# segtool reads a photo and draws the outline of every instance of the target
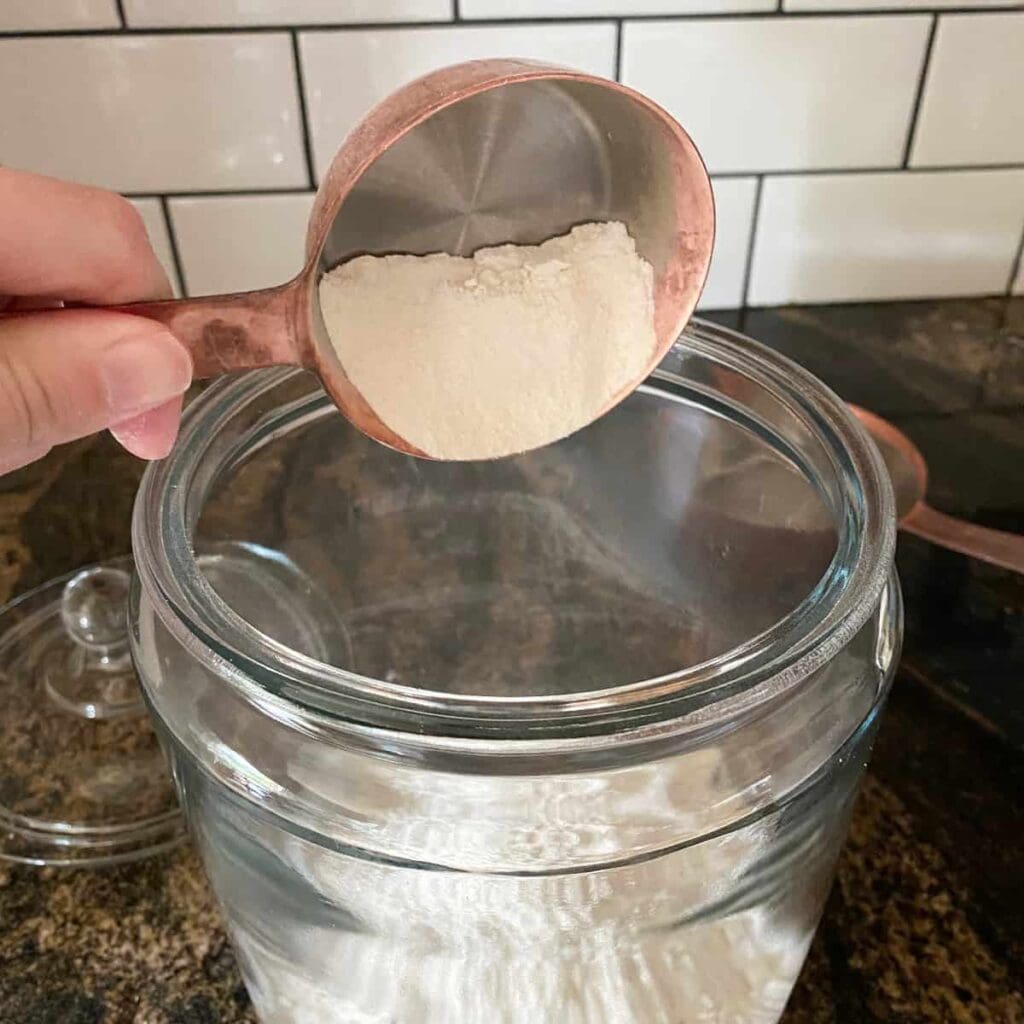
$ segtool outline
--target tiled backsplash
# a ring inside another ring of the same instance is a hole
[[[719,220],[715,257],[702,308],[1024,292],[1024,11],[1018,3],[959,0],[0,0],[0,162],[110,187],[131,195],[170,274],[190,295],[258,287],[284,280],[299,268],[311,192],[342,138],[367,108],[402,82],[440,64],[481,56],[523,56],[572,65],[636,86],[667,107],[693,135],[714,177]]]

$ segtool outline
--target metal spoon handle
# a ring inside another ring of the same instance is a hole
[[[901,528],[935,544],[1003,568],[1024,574],[1024,536],[981,526],[941,513],[921,500],[900,523]]]
[[[296,326],[299,322],[299,304],[302,297],[301,282],[293,281],[280,286],[259,291],[177,300],[135,303],[107,308],[164,323],[191,353],[195,379],[204,379],[232,371],[281,364],[311,366],[313,361],[306,342],[300,342]]]

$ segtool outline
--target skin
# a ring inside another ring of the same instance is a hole
[[[160,324],[127,314],[80,307],[169,298],[173,291],[151,247],[139,214],[126,199],[103,190],[0,167],[0,475],[40,458],[55,446],[108,428],[126,449],[144,459],[160,459],[169,452],[177,433],[182,397],[192,381],[192,363],[186,349]],[[77,308],[59,309],[63,303]]]

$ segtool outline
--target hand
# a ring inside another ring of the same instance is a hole
[[[191,382],[192,364],[186,349],[160,324],[127,314],[89,308],[57,309],[63,301],[88,304],[115,304],[172,297],[170,285],[152,250],[140,215],[126,199],[106,191],[0,167],[0,475],[43,456],[52,446],[108,428],[125,448],[144,459],[165,457],[176,437],[182,397]],[[16,311],[41,308],[53,310],[20,317]]]

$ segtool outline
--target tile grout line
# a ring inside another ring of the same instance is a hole
[[[120,193],[126,198],[133,199],[149,198],[161,194],[170,199],[186,198],[199,199],[244,196],[310,195],[315,191],[305,186],[280,187],[246,187],[183,191],[168,191],[160,193],[155,189],[136,191],[124,191]]]
[[[741,296],[741,309],[745,311],[748,307],[755,246],[757,236],[764,180],[764,175],[758,175],[756,184],[747,253],[744,268]]]
[[[297,89],[303,146],[307,177],[307,184],[310,189],[315,189],[316,183],[311,136],[307,106],[303,70],[299,44],[298,31],[293,29],[290,32],[295,78]]]
[[[452,6],[452,21],[455,23],[462,23],[462,17],[460,7],[460,0],[451,0]]]
[[[1013,288],[1018,274],[1024,266],[1024,225],[1022,225],[1021,233],[1021,237],[1018,243],[1015,257],[1012,262],[1005,292],[1008,297],[1012,297],[1013,293]]]
[[[885,174],[918,175],[941,173],[987,172],[1024,169],[1024,161],[1015,163],[961,164],[922,166],[903,168],[895,164],[890,166],[847,167],[765,170],[751,169],[740,171],[710,171],[710,176],[714,179],[737,179],[760,175],[767,178],[810,177],[849,175],[866,176]]]
[[[711,180],[732,180],[750,178],[768,179],[798,177],[814,177],[848,175],[867,177],[880,174],[897,174],[901,176],[911,176],[935,174],[982,173],[1005,171],[1024,171],[1024,163],[1008,164],[949,165],[909,168],[905,170],[895,166],[890,167],[844,168],[764,171],[753,169],[744,171],[710,172]],[[309,195],[315,188],[300,186],[246,186],[164,192],[167,198],[213,198],[233,196],[292,195]],[[121,191],[126,198],[150,198],[159,193],[156,189]]]
[[[931,22],[926,42],[923,58],[911,113],[901,167],[905,170],[909,168],[910,159],[920,117],[920,112],[925,92],[938,24],[939,18],[937,13],[931,15]]]
[[[180,293],[184,297],[188,296],[187,284],[172,215],[167,195],[161,195],[159,199],[163,217],[165,222],[173,265],[173,269],[177,278],[177,282]]]
[[[117,13],[120,23],[121,30],[128,29],[128,24],[124,8],[124,0],[115,0],[116,13]]]
[[[0,31],[0,39],[74,38],[83,36],[150,35],[229,35],[304,32],[351,32],[400,30],[412,28],[449,30],[455,22],[448,20],[344,23],[306,23],[290,24],[286,22],[238,26],[225,25],[163,26],[126,25],[123,31],[99,28],[65,29],[34,31]],[[918,8],[893,7],[876,9],[791,11],[709,12],[668,15],[631,15],[620,18],[625,22],[648,22],[684,23],[696,21],[744,21],[771,20],[794,21],[824,19],[919,17],[959,14],[1013,13],[1016,7],[987,5],[978,7]],[[584,24],[606,24],[618,20],[612,15],[461,19],[457,24],[484,27],[507,27],[522,26],[543,27]]]
[[[616,19],[615,47],[614,54],[614,78],[616,82],[622,83],[622,56],[623,52],[622,48],[623,36],[623,19]]]

